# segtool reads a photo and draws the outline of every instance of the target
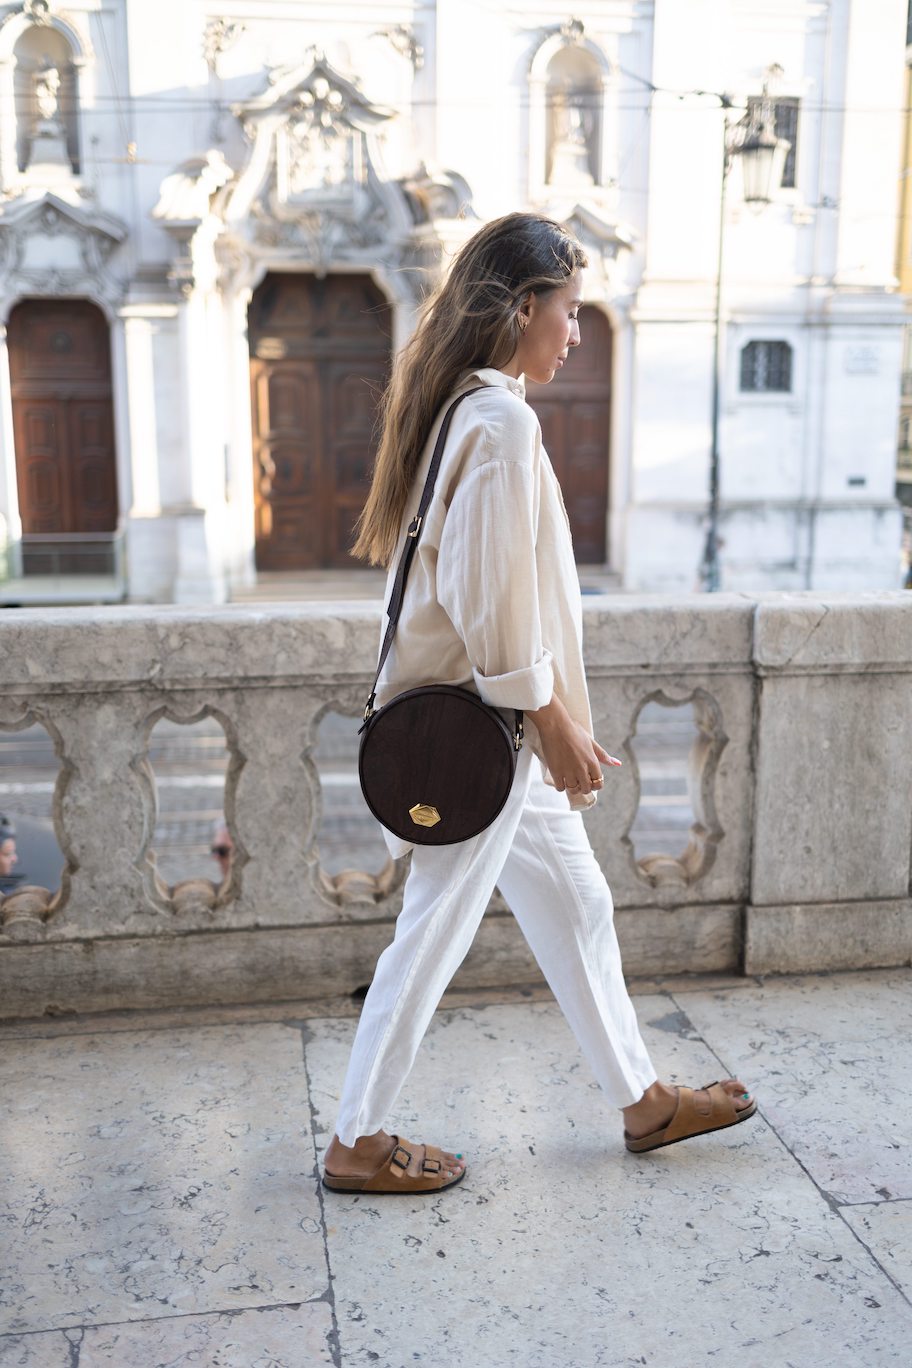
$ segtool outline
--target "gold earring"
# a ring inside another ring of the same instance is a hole
[[[524,333],[528,324],[528,317],[519,313],[518,318],[518,324],[520,331]]]

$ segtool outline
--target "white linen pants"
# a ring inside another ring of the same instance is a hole
[[[476,837],[452,846],[415,846],[393,941],[381,955],[363,1007],[342,1092],[336,1134],[346,1147],[384,1127],[442,994],[467,953],[496,883],[512,911],[609,1102],[619,1108],[635,1103],[656,1079],[623,978],[610,889],[594,856],[580,813],[571,810],[565,796],[544,783],[540,761],[527,746],[520,753],[510,798],[494,823]]]

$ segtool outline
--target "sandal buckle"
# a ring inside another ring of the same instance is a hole
[[[397,1144],[390,1158],[390,1163],[396,1165],[404,1171],[408,1169],[408,1167],[412,1160],[412,1154],[400,1145]],[[405,1161],[398,1157],[400,1154],[405,1156]]]
[[[438,1174],[442,1171],[442,1162],[439,1160],[425,1160],[423,1163],[423,1171]]]

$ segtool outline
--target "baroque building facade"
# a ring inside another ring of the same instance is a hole
[[[706,537],[714,408],[718,435],[721,588],[884,588],[900,583],[900,513],[893,486],[904,311],[893,268],[907,6],[896,0],[594,0],[526,6],[499,0],[404,0],[393,4],[284,0],[105,0],[29,0],[0,7],[0,521],[19,601],[53,564],[70,600],[98,596],[106,574],[134,601],[219,602],[264,571],[342,569],[369,473],[377,391],[429,288],[479,223],[519,207],[543,211],[573,227],[590,256],[581,321],[584,344],[551,386],[529,391],[564,492],[579,563],[611,572],[622,588],[673,591],[697,589]],[[763,106],[787,152],[767,204],[745,202],[739,157],[731,156],[722,213],[724,125]]]

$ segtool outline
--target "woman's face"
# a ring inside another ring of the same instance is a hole
[[[565,285],[540,295],[532,294],[521,312],[529,319],[510,365],[530,380],[539,383],[548,383],[567,360],[570,348],[578,346],[581,340],[577,318],[581,302],[581,282],[578,272]]]
[[[0,876],[11,874],[14,866],[17,862],[18,858],[16,851],[15,839],[9,838],[0,843]]]

